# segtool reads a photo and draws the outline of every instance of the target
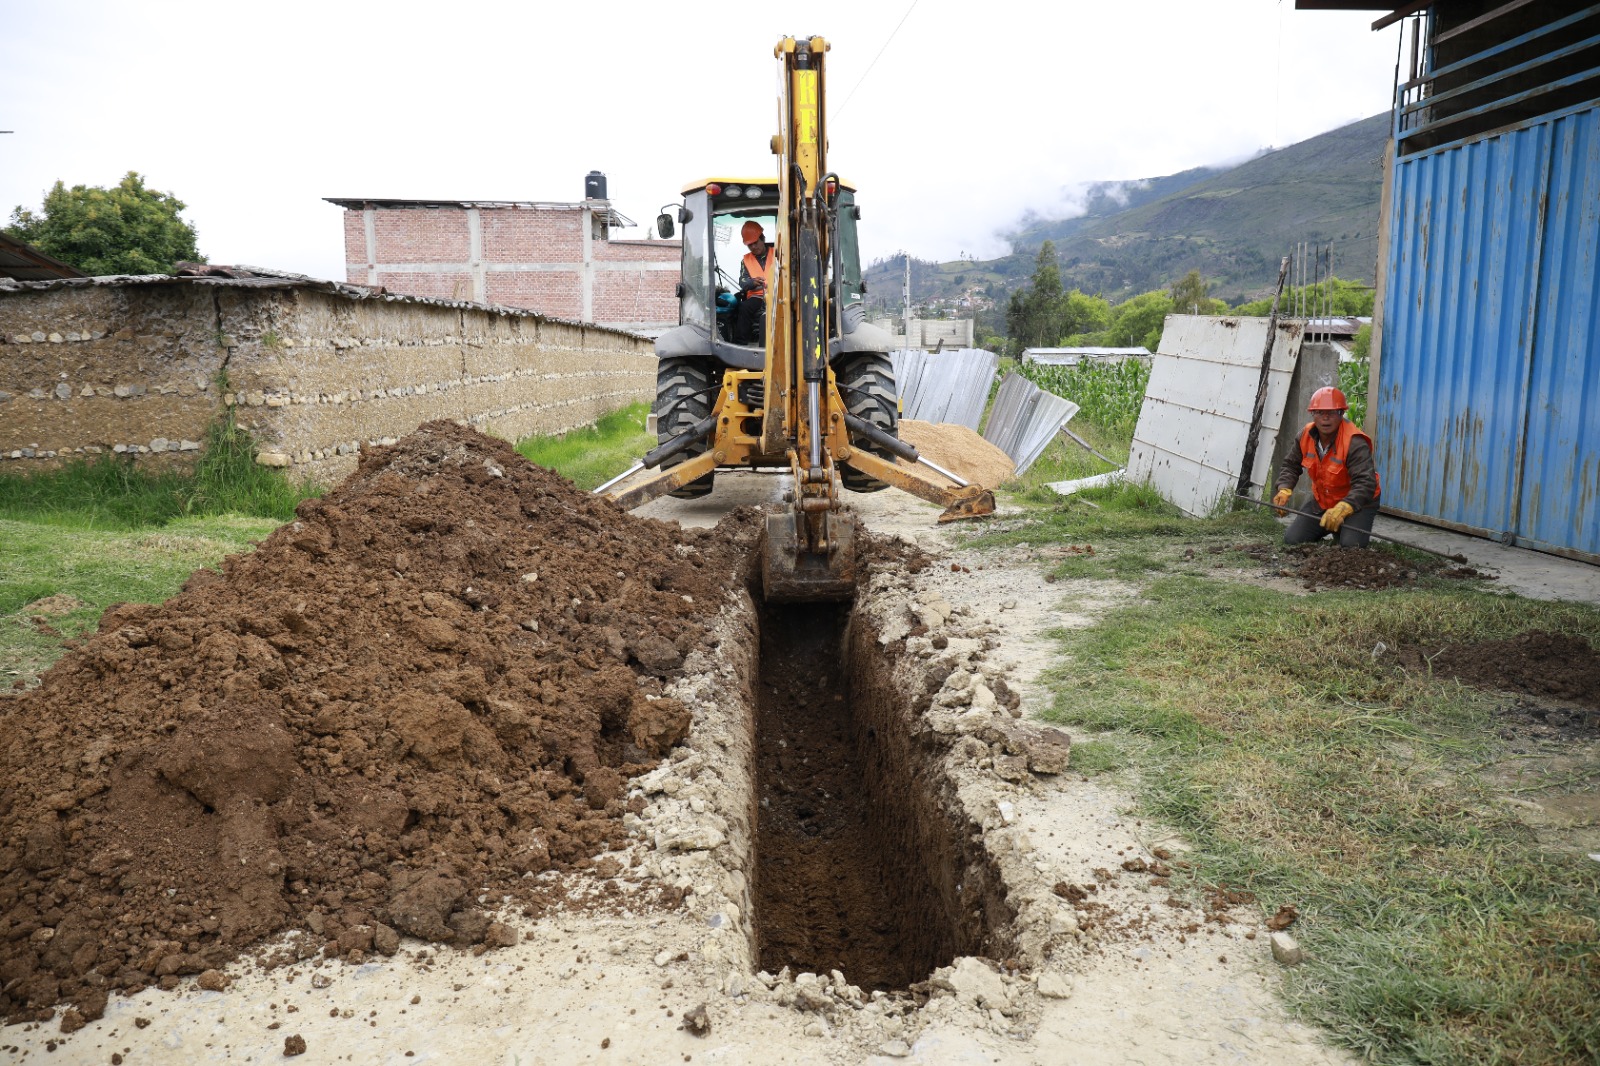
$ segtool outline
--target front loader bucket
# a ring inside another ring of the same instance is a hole
[[[829,516],[830,543],[827,552],[810,552],[796,528],[794,511],[769,515],[761,548],[761,567],[764,599],[768,602],[836,602],[852,599],[855,588],[856,557],[854,520],[838,513]]]

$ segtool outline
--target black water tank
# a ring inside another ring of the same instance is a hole
[[[593,170],[586,175],[585,182],[585,199],[607,199],[606,177],[601,171]]]

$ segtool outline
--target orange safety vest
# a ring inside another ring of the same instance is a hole
[[[1303,431],[1299,442],[1302,468],[1310,477],[1318,505],[1325,511],[1348,496],[1351,480],[1346,464],[1350,441],[1359,435],[1372,448],[1372,440],[1348,419],[1343,419],[1337,429],[1335,440],[1325,456],[1318,456],[1316,423],[1308,423]],[[1374,503],[1378,498],[1382,490],[1374,470]]]
[[[759,297],[764,295],[767,271],[774,249],[769,244],[766,251],[766,261],[759,260],[754,253],[747,252],[743,258],[743,263],[748,276],[759,281],[760,285],[748,293],[747,297]]]

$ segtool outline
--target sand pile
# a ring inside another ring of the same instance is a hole
[[[992,489],[1011,479],[1015,473],[1015,466],[1008,455],[977,432],[963,425],[903,420],[899,422],[899,437],[917,448],[920,454],[945,469],[954,472],[971,483]],[[945,484],[943,479],[920,464],[897,460],[901,465],[915,466]]]
[[[49,1017],[52,1006],[69,1001],[64,1030],[100,1014],[108,995],[215,969],[265,937],[287,928],[310,929],[299,954],[326,951],[348,959],[395,951],[401,934],[460,945],[503,942],[508,933],[477,908],[484,892],[538,903],[538,872],[579,868],[621,842],[626,778],[651,766],[688,731],[689,710],[660,694],[720,608],[726,589],[742,582],[758,522],[747,510],[704,532],[631,516],[518,457],[508,445],[448,423],[430,423],[395,446],[365,453],[357,473],[251,552],[196,575],[164,605],[117,607],[32,690],[0,701],[0,1013],[11,1021]]]

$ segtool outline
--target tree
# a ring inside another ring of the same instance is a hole
[[[1112,346],[1121,347],[1142,346],[1152,351],[1157,349],[1163,330],[1165,316],[1173,311],[1170,292],[1157,290],[1136,296],[1113,309],[1112,321],[1107,333]]]
[[[1023,348],[1055,346],[1063,335],[1063,316],[1065,309],[1059,270],[1053,241],[1045,240],[1036,257],[1035,269],[1028,288],[1012,291],[1006,313],[1006,324],[1010,339],[1011,355],[1018,356]]]
[[[45,197],[40,213],[18,205],[5,232],[89,275],[170,273],[176,261],[205,261],[197,250],[195,228],[179,217],[186,205],[170,194],[145,188],[143,176],[130,170],[117,186],[109,188],[78,185],[68,190],[59,179]]]
[[[1187,274],[1171,285],[1170,294],[1174,312],[1181,314],[1196,314],[1209,308],[1210,302],[1208,295],[1209,285],[1202,277],[1198,269],[1191,269]]]

